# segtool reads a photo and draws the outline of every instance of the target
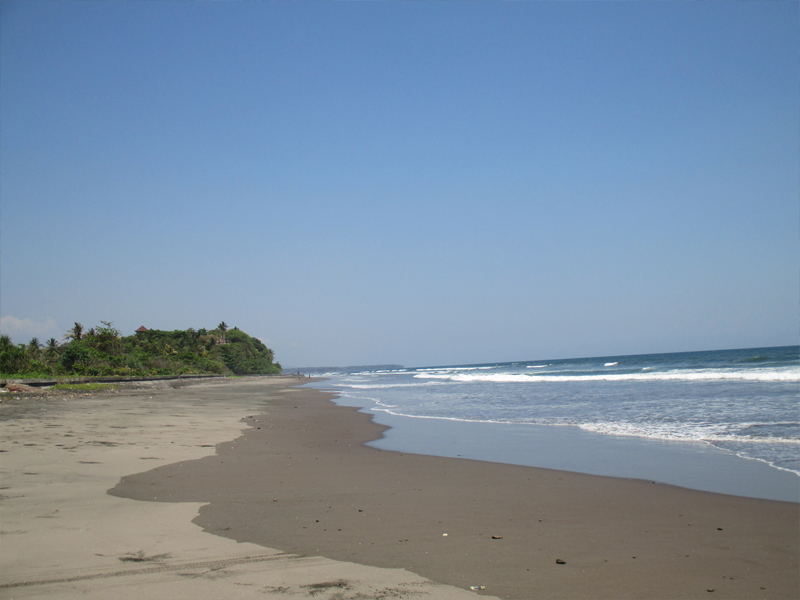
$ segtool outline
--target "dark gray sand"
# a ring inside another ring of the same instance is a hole
[[[374,566],[404,568],[435,581],[462,587],[485,586],[487,594],[510,598],[797,598],[800,594],[799,546],[800,508],[799,504],[708,493],[643,481],[587,475],[511,465],[383,451],[363,445],[386,429],[355,409],[333,405],[326,393],[307,389],[265,390],[263,414],[246,417],[251,429],[234,441],[217,445],[218,455],[161,467],[124,478],[109,494],[146,501],[208,503],[194,521],[210,533],[303,555],[317,555]],[[235,383],[227,389],[236,395]]]

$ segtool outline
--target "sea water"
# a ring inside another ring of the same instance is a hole
[[[783,474],[782,481],[800,487],[800,346],[751,349],[529,361],[409,368],[393,370],[328,373],[328,380],[314,386],[335,391],[343,402],[363,407],[376,414],[376,420],[397,427],[398,417],[417,419],[416,432],[426,431],[429,438],[451,430],[444,426],[434,430],[424,420],[470,423],[469,435],[478,440],[482,432],[507,439],[502,444],[509,445],[525,431],[552,444],[566,446],[565,432],[572,430],[569,445],[580,445],[588,440],[608,441],[606,445],[588,444],[586,452],[594,454],[625,439],[639,443],[625,446],[627,452],[669,456],[667,450],[699,457],[698,449],[711,448],[739,459],[750,459]],[[469,458],[561,468],[561,463],[536,465],[543,446],[537,446],[525,460],[496,458],[490,449],[499,444],[477,444],[471,444]],[[395,439],[392,448],[415,452],[412,432],[408,434],[406,446]],[[591,464],[591,456],[583,456],[583,464]],[[600,468],[600,474],[619,474],[612,469],[607,473]],[[451,454],[423,449],[425,453]],[[454,436],[465,436],[463,427]],[[592,435],[574,436],[577,431]],[[576,468],[590,473],[598,470]]]

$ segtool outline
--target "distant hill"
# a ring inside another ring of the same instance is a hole
[[[287,367],[283,368],[283,372],[287,374],[297,373],[306,374],[310,374],[331,373],[335,372],[340,373],[351,373],[364,371],[395,370],[404,369],[404,365],[388,364],[383,365],[364,365],[340,367]]]

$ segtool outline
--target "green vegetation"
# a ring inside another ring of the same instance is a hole
[[[26,344],[15,345],[8,336],[0,336],[0,376],[8,378],[47,378],[57,376],[142,376],[192,374],[229,374],[244,375],[281,373],[281,365],[274,361],[274,353],[259,340],[250,336],[237,328],[229,329],[224,321],[214,330],[194,329],[170,331],[149,330],[126,337],[120,335],[111,322],[101,321],[101,325],[85,331],[79,322],[65,335],[66,342],[61,345],[53,338],[47,341],[44,349],[36,337]]]

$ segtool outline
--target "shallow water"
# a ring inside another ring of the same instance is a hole
[[[776,499],[800,501],[800,430],[798,400],[800,385],[800,347],[783,347],[724,351],[540,361],[330,374],[327,381],[312,385],[338,392],[341,403],[362,407],[374,413],[377,421],[394,427],[377,446],[411,452],[454,456],[660,481],[697,489]]]

